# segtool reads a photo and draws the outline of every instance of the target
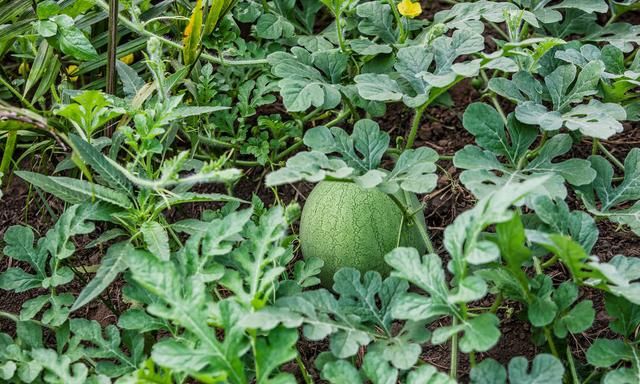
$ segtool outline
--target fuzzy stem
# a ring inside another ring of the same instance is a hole
[[[494,301],[492,305],[489,310],[489,312],[495,314],[499,308],[503,300],[503,296],[501,292],[499,292],[496,296]]]
[[[426,225],[423,227],[416,218],[416,214],[420,211],[410,212],[409,207],[401,201],[396,196],[392,194],[388,194],[388,195],[401,211],[403,215],[407,220],[409,224],[411,223],[417,227],[420,234],[427,250],[430,254],[436,254],[435,248],[433,246],[426,228]]]
[[[413,146],[422,117],[425,110],[429,103],[425,103],[416,109],[415,112],[414,117],[412,121],[411,129],[407,138],[407,143],[406,141],[405,149],[409,149]]]
[[[341,23],[341,19],[340,15],[336,15],[335,17],[336,27],[337,36],[341,52],[346,53],[347,51],[345,44],[344,39]]]
[[[388,2],[390,6],[392,11],[399,30],[399,36],[398,43],[402,44],[406,41],[407,35],[402,18],[398,11],[397,6],[394,0],[388,0]]]
[[[297,355],[296,358],[296,362],[299,367],[301,373],[304,380],[305,384],[313,384],[314,382],[303,362],[299,355]]]
[[[451,340],[450,368],[450,376],[453,380],[457,380],[458,353],[458,334],[457,332],[452,335]],[[458,326],[458,319],[454,316],[453,318],[452,327]]]
[[[598,149],[604,153],[607,158],[614,163],[617,167],[623,171],[625,170],[624,165],[621,161],[616,158],[610,151],[606,149],[602,143],[598,140],[597,143]]]
[[[574,359],[573,358],[570,347],[567,345],[566,351],[567,359],[569,363],[570,370],[571,376],[573,380],[573,384],[580,384],[580,382],[576,368]]]
[[[553,337],[548,327],[546,326],[542,328],[549,347],[554,357],[558,358],[558,360],[561,360],[554,342]]]

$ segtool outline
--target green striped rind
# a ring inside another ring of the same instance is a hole
[[[324,181],[316,186],[309,196],[303,208],[300,226],[300,238],[302,253],[305,258],[317,257],[325,261],[320,277],[325,286],[331,286],[333,274],[342,267],[353,267],[362,271],[375,270],[385,274],[389,273],[389,267],[385,264],[383,256],[396,247],[397,238],[403,214],[390,197],[378,190],[365,190],[353,183]],[[422,254],[425,248],[416,226],[404,226],[400,245],[416,247]],[[414,194],[407,197],[414,207],[418,207],[418,201]],[[418,213],[420,225],[424,225],[424,215]]]

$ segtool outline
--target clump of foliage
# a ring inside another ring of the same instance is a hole
[[[26,208],[38,207],[51,226],[42,229],[27,215],[2,231],[0,289],[7,298],[25,297],[13,313],[0,305],[0,318],[11,323],[0,336],[0,381],[11,383],[367,383],[637,383],[640,376],[640,260],[632,254],[608,256],[597,250],[603,227],[640,236],[640,150],[612,151],[613,137],[637,126],[640,116],[640,26],[628,22],[640,8],[637,0],[546,0],[417,2],[410,0],[271,0],[121,1],[117,11],[106,1],[16,0],[0,4],[0,188],[0,205],[13,198],[14,183],[29,185]],[[320,285],[324,261],[300,254],[298,228],[301,206],[281,192],[288,184],[340,182],[390,199],[403,217],[400,226],[415,229],[426,251],[399,246],[382,256],[388,273],[344,267]],[[453,107],[452,89],[472,83],[481,97],[461,107],[461,127],[475,140],[451,155],[420,145],[419,131],[431,129],[432,109]],[[442,180],[470,192],[474,206],[453,218],[436,242],[421,221]],[[497,361],[487,356],[504,340],[501,324],[510,317],[527,324],[538,354]],[[242,194],[242,177],[273,193],[273,205]],[[443,345],[450,353],[447,369],[427,363],[428,347]],[[384,118],[401,110],[410,116],[407,126],[393,132]],[[87,307],[100,306],[110,313],[109,319],[94,319]],[[601,333],[586,346],[581,342],[598,321]],[[421,196],[421,205],[396,196]],[[462,355],[469,361],[469,371],[459,369]]]

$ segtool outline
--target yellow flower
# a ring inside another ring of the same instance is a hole
[[[66,67],[66,72],[69,77],[69,79],[71,82],[75,82],[78,80],[78,76],[73,76],[77,74],[78,70],[78,66],[72,64]]]
[[[398,10],[400,14],[408,18],[413,18],[420,15],[423,11],[419,2],[415,2],[415,3],[410,0],[402,0],[398,5]]]
[[[19,67],[18,72],[18,73],[24,77],[27,77],[30,71],[30,67],[29,63],[25,62],[22,62]]]
[[[129,54],[124,56],[120,58],[120,61],[127,65],[129,65],[133,63],[135,58],[133,53],[131,53]]]

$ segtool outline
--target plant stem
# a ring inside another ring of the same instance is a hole
[[[420,234],[427,250],[430,254],[436,254],[435,248],[433,246],[426,228],[426,223],[424,227],[416,218],[416,214],[420,211],[410,212],[409,207],[401,201],[396,196],[392,194],[387,194],[391,198],[401,211],[409,224],[411,223],[417,227]]]
[[[494,301],[492,305],[489,310],[489,312],[495,314],[499,308],[503,300],[503,296],[501,292],[499,292],[496,296]]]
[[[543,134],[541,139],[540,142],[536,148],[528,152],[524,158],[529,159],[530,159],[538,155],[538,154],[546,142],[548,137],[548,135],[547,131],[543,131]]]
[[[300,141],[297,141],[286,149],[284,150],[276,156],[276,161],[278,161],[283,159],[303,145],[303,140],[298,140]]]
[[[428,252],[431,254],[436,254],[435,248],[434,248],[429,235],[427,231],[426,226],[424,228],[420,223],[416,223],[414,219],[414,224],[417,226],[421,236],[424,242]],[[415,218],[415,213],[413,217]]]
[[[409,149],[413,146],[422,117],[425,110],[429,103],[425,103],[417,108],[415,111],[414,117],[412,121],[411,129],[407,138],[407,143],[406,141],[405,149]]]
[[[352,113],[348,110],[344,110],[335,118],[329,122],[323,125],[326,127],[329,128],[334,126],[338,124],[351,114]]]
[[[394,0],[387,0],[390,6],[392,11],[399,30],[399,36],[398,43],[403,44],[406,40],[407,35],[402,18],[398,11],[397,6]]]
[[[507,118],[495,95],[491,95],[490,99],[495,108],[499,113],[505,125],[507,125]]]
[[[604,153],[606,157],[614,163],[617,167],[623,171],[625,170],[624,164],[615,157],[611,152],[607,150],[601,142],[599,139],[597,142],[598,149]]]
[[[510,40],[509,37],[496,23],[492,22],[488,22],[491,27],[502,36],[505,40],[509,41]]]
[[[571,351],[570,347],[567,345],[566,350],[567,359],[569,363],[570,370],[572,379],[573,379],[573,384],[580,384],[580,380],[579,380],[574,360]]]
[[[544,334],[550,349],[553,355],[560,360],[561,360],[554,342],[550,331],[548,327],[546,325],[543,329]]]
[[[336,15],[335,18],[337,36],[341,52],[346,53],[347,51],[344,41],[344,38],[341,23],[341,19],[340,15]]]
[[[221,140],[215,138],[209,137],[202,135],[198,135],[198,140],[208,145],[225,148],[235,148],[235,146],[231,143]]]
[[[457,376],[458,354],[458,334],[457,332],[452,335],[451,340],[450,368],[450,376],[453,380],[457,380]],[[458,324],[458,318],[454,316],[452,323],[452,327],[456,327]]]
[[[302,360],[298,354],[296,358],[297,365],[299,366],[300,370],[301,373],[305,383],[308,384],[313,384],[314,382],[313,380],[309,374]]]
[[[598,152],[598,147],[599,139],[595,138],[594,138],[592,140],[592,155],[596,155]]]
[[[600,370],[596,368],[586,377],[582,384],[588,384],[593,378],[594,377],[598,374],[599,371]]]
[[[541,266],[543,269],[551,266],[557,262],[559,258],[557,255],[554,255],[554,256],[545,262],[541,264]]]
[[[108,37],[107,60],[106,94],[116,95],[116,60],[117,48],[118,26],[118,0],[109,0],[108,25]],[[110,137],[113,135],[114,129],[117,122],[116,120],[107,121],[105,132],[105,136]]]
[[[118,14],[118,18],[123,25],[130,30],[144,36],[157,38],[161,43],[179,50],[183,49],[182,45],[164,37],[147,30],[142,26],[129,20],[123,14]],[[228,60],[221,57],[217,57],[204,53],[200,57],[210,62],[221,65],[236,66],[263,65],[268,63],[266,59],[233,60]],[[109,7],[104,0],[95,0],[95,4],[106,12],[109,13]]]

